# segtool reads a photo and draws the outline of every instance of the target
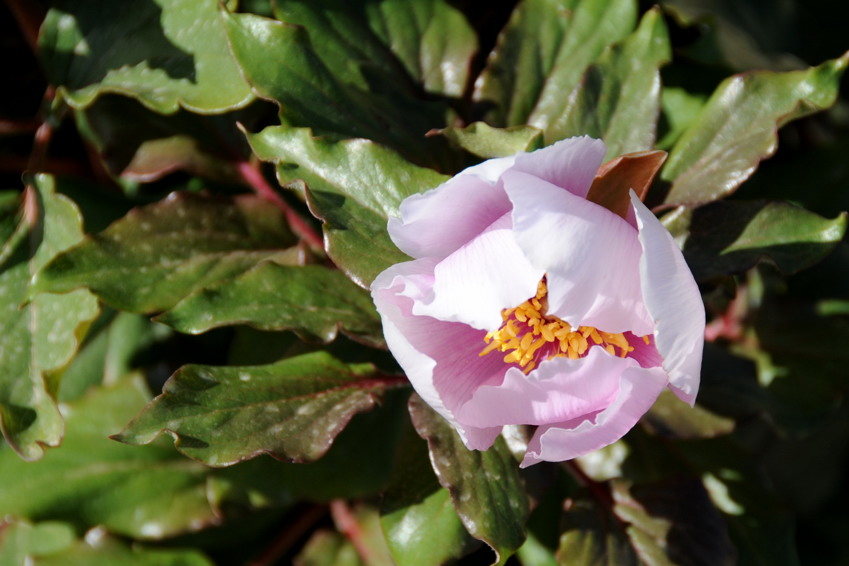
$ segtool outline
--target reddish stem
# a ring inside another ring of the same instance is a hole
[[[256,165],[246,161],[240,161],[235,164],[242,177],[254,190],[257,194],[273,203],[282,210],[290,227],[297,234],[312,247],[319,250],[324,250],[324,243],[322,237],[314,230],[312,226],[293,210],[286,202],[268,183]]]
[[[266,550],[258,557],[246,565],[249,566],[270,566],[276,563],[280,557],[290,550],[294,544],[320,521],[325,515],[327,511],[326,507],[318,505],[313,505],[300,514],[298,518],[294,522],[286,524],[284,529]]]
[[[367,564],[372,564],[375,558],[371,550],[366,543],[364,539],[364,534],[356,518],[344,500],[338,499],[330,502],[330,509],[331,515],[338,530],[348,538],[354,547],[361,559]]]

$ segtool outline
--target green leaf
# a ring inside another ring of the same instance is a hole
[[[251,196],[213,197],[188,193],[173,193],[163,201],[134,210],[99,234],[87,237],[81,244],[56,258],[33,280],[34,291],[64,292],[81,287],[87,287],[109,304],[119,309],[137,312],[154,312],[168,309],[188,295],[213,283],[243,273],[263,261],[273,261],[283,264],[297,264],[302,262],[302,251],[289,247],[295,243],[280,210],[260,198]]]
[[[326,249],[332,259],[353,281],[367,288],[376,275],[389,266],[409,259],[391,243],[386,230],[388,216],[397,215],[400,202],[408,196],[436,187],[448,178],[431,170],[418,167],[406,161],[390,150],[366,140],[335,141],[312,137],[310,130],[284,127],[270,127],[257,134],[249,134],[248,139],[254,151],[260,159],[277,163],[277,174],[281,183],[301,187],[305,192],[311,212],[324,222]]]
[[[718,436],[730,433],[735,429],[735,423],[732,419],[715,414],[700,406],[691,407],[682,402],[669,391],[664,391],[641,421],[656,433],[666,437],[686,439],[691,438],[704,438]]]
[[[61,552],[38,557],[26,564],[34,566],[87,566],[98,565],[121,566],[214,566],[212,562],[199,551],[192,549],[166,548],[151,548],[136,544],[130,545],[99,530],[89,533],[84,540],[78,541],[70,548]]]
[[[700,480],[683,478],[667,480],[651,484],[633,485],[619,481],[613,482],[614,513],[628,524],[626,531],[636,553],[642,563],[651,564],[685,564],[695,566],[711,566],[736,563],[736,554],[729,538],[724,520],[712,503]]]
[[[561,536],[557,553],[558,564],[566,566],[637,566],[639,562],[622,525],[609,509],[584,495],[573,500],[563,515],[563,532]]]
[[[841,77],[849,60],[849,53],[806,70],[781,73],[762,71],[732,76],[719,86],[700,114],[674,146],[661,174],[662,179],[673,184],[664,200],[667,205],[696,204],[717,200],[731,193],[753,173],[760,161],[774,153],[777,143],[777,129],[788,122],[831,106],[836,101]]]
[[[405,419],[389,483],[383,497],[381,513],[381,523],[387,543],[396,562],[408,566],[429,566],[433,564],[443,564],[460,558],[470,551],[475,541],[470,537],[456,511],[449,491],[440,486],[432,470],[428,456],[427,444],[418,437],[409,420]],[[440,544],[432,544],[437,539]]]
[[[344,364],[323,351],[288,359],[266,366],[224,367],[190,365],[182,368],[163,386],[163,393],[144,409],[115,439],[130,444],[147,444],[164,432],[174,437],[176,447],[183,453],[208,465],[225,466],[266,453],[280,459],[299,462],[316,460],[322,456],[355,414],[372,409],[388,386],[398,384],[396,379],[379,377],[371,364]]]
[[[104,93],[115,93],[135,98],[155,112],[172,113],[181,107],[199,113],[216,113],[247,105],[254,97],[228,47],[224,23],[216,0],[153,0],[125,5],[103,0],[93,0],[83,3],[67,0],[56,0],[48,13],[39,36],[41,60],[52,84],[56,84],[72,106],[83,109]]]
[[[586,134],[604,140],[607,147],[606,160],[630,152],[649,150],[654,147],[657,121],[660,108],[660,84],[659,67],[671,58],[668,33],[659,9],[655,8],[645,14],[637,30],[620,44],[605,51],[594,64],[589,67],[577,87],[567,97],[568,102],[560,115],[554,117],[546,131],[546,139],[559,139]]]
[[[98,306],[94,296],[83,290],[65,295],[40,294],[27,303],[30,279],[56,254],[78,242],[82,238],[81,219],[78,210],[70,200],[54,193],[53,178],[40,174],[25,191],[19,215],[15,215],[9,202],[0,209],[0,232],[7,237],[0,250],[0,333],[3,337],[0,347],[0,427],[7,442],[25,460],[35,460],[42,456],[44,446],[57,446],[62,438],[64,426],[54,399],[59,384],[57,372],[71,360],[88,325],[97,316]]]
[[[444,166],[452,160],[443,139],[424,136],[429,130],[447,126],[453,113],[445,97],[459,95],[464,90],[471,59],[477,48],[475,34],[459,12],[442,0],[354,3],[337,0],[322,0],[309,2],[289,2],[279,5],[278,14],[284,23],[241,13],[227,17],[231,44],[248,80],[260,96],[279,102],[281,121],[291,126],[310,127],[320,134],[333,134],[347,138],[367,138],[394,148],[413,161]],[[269,55],[278,63],[268,65]]]
[[[578,84],[585,70],[602,52],[605,47],[626,37],[633,29],[636,22],[636,3],[632,0],[604,0],[592,2],[577,0],[527,0],[519,4],[498,40],[497,47],[476,84],[474,100],[484,108],[492,107],[486,114],[486,123],[501,127],[528,124],[544,131],[547,144],[559,139],[550,128],[556,119],[563,114],[568,102],[567,96]]]
[[[20,520],[11,520],[7,518],[0,525],[0,564],[11,566],[24,566],[28,558],[58,553],[70,547],[75,542],[75,533],[72,526],[64,523],[54,522],[32,523]]]
[[[126,446],[108,439],[105,435],[120,430],[127,417],[140,409],[149,397],[142,380],[137,376],[108,387],[94,389],[78,401],[68,403],[64,410],[67,431],[61,448],[47,452],[39,462],[24,463],[8,448],[0,446],[0,507],[5,513],[34,520],[60,520],[72,523],[81,531],[100,524],[114,533],[142,539],[156,539],[196,529],[219,520],[207,500],[206,487],[207,468],[180,456],[166,443],[140,448]]]
[[[694,209],[682,207],[664,217],[663,222],[676,238],[695,277],[700,280],[744,271],[764,259],[770,260],[785,273],[794,273],[823,259],[842,238],[846,231],[847,218],[845,213],[831,220],[788,203],[757,201],[753,202],[717,202]]]
[[[349,280],[337,270],[317,265],[295,267],[264,263],[241,275],[209,286],[183,300],[156,320],[174,327],[180,332],[197,334],[216,327],[234,324],[246,324],[264,330],[278,330],[291,329],[308,337],[326,342],[332,341],[339,331],[373,345],[383,345],[381,324],[369,294]]]
[[[538,129],[531,126],[515,126],[507,128],[495,128],[484,122],[475,122],[465,127],[449,127],[438,132],[474,155],[486,159],[511,156],[521,152],[528,152],[542,147],[542,132]]]
[[[518,469],[518,465],[503,439],[499,437],[488,451],[474,451],[466,449],[459,436],[449,423],[426,405],[417,395],[410,400],[410,410],[414,426],[421,437],[427,440],[433,466],[440,484],[450,491],[453,503],[462,522],[471,535],[487,543],[496,552],[498,564],[503,564],[522,544],[525,538],[524,526],[529,515],[529,504]]]
[[[315,532],[296,559],[296,565],[301,566],[368,566],[362,560],[350,540],[340,533],[324,529]]]

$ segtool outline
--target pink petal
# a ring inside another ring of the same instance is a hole
[[[630,330],[639,336],[653,332],[653,324],[644,303],[641,288],[639,265],[641,250],[636,231],[624,219],[602,207],[578,197],[545,181],[511,170],[503,174],[504,186],[513,204],[513,227],[517,243],[533,266],[547,274],[549,298],[549,311],[574,326],[585,325],[616,333]]]
[[[649,409],[667,384],[667,377],[661,368],[642,368],[633,366],[622,372],[619,391],[615,400],[603,411],[570,421],[539,427],[532,439],[520,467],[526,467],[542,461],[562,461],[574,458],[615,442],[627,433]]]
[[[527,173],[544,180],[581,198],[585,198],[593,180],[602,162],[606,149],[602,141],[584,136],[565,139],[545,148],[529,153],[517,155],[512,170]]]
[[[509,214],[505,214],[477,237],[437,264],[434,271],[433,296],[429,301],[425,300],[417,304],[413,311],[417,315],[426,315],[445,321],[462,322],[478,329],[495,330],[503,323],[501,313],[503,309],[513,307],[534,296],[544,272],[531,266],[515,241]]]
[[[498,185],[498,178],[502,172],[513,164],[514,157],[486,161],[478,165],[465,170],[438,187],[419,195],[413,195],[402,202],[399,210],[400,218],[390,218],[388,228],[391,239],[404,252],[414,258],[433,256],[444,257],[465,244],[510,209],[510,203],[502,189]]]
[[[515,424],[543,425],[554,422],[563,422],[602,410],[614,400],[619,390],[620,376],[625,369],[636,364],[633,360],[612,356],[599,347],[593,347],[585,358],[574,360],[563,357],[546,360],[536,369],[527,375],[514,366],[507,371],[503,382],[479,387],[469,402],[455,412],[459,421],[481,427]],[[495,352],[489,355],[496,356],[500,355]]]
[[[645,302],[656,326],[654,337],[657,349],[663,359],[663,367],[669,375],[671,389],[682,400],[693,406],[698,391],[704,339],[705,319],[704,308],[698,288],[682,254],[671,235],[632,191],[631,200],[639,228],[639,240],[643,250],[640,265],[640,271]]]
[[[452,409],[466,400],[481,383],[501,379],[505,364],[499,359],[485,359],[476,355],[484,346],[483,337],[485,333],[462,324],[441,321],[428,317],[419,317],[412,314],[416,298],[429,294],[427,287],[432,279],[434,259],[422,259],[392,266],[377,277],[372,286],[372,296],[383,323],[384,336],[390,349],[415,389],[422,399],[455,427],[468,448],[484,450],[489,447],[501,431],[501,427],[482,428],[462,425],[455,419]]]

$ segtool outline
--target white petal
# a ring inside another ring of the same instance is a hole
[[[599,413],[567,422],[539,427],[530,443],[521,467],[525,467],[543,461],[562,461],[571,459],[611,444],[626,434],[639,420],[652,405],[667,383],[667,377],[661,368],[641,368],[632,366],[623,372],[617,397],[608,407]]]
[[[444,257],[465,244],[510,209],[510,202],[498,184],[499,175],[514,162],[514,157],[486,161],[465,170],[438,187],[422,194],[409,197],[400,204],[400,218],[389,218],[388,229],[391,239],[402,251],[414,258],[429,257]]]
[[[683,400],[693,406],[698,391],[704,339],[705,317],[704,308],[698,288],[682,254],[671,235],[632,191],[631,200],[639,228],[639,240],[643,250],[640,266],[643,293],[646,305],[656,325],[655,338],[656,346],[663,359],[663,367],[669,375],[671,389]]]
[[[505,374],[504,382],[478,387],[471,400],[456,411],[458,419],[480,427],[516,424],[543,425],[555,422],[563,422],[602,410],[614,400],[619,390],[620,376],[626,368],[636,365],[635,361],[610,355],[600,347],[592,347],[586,357],[574,360],[562,357],[545,360],[527,376],[519,368],[513,367]],[[499,352],[492,352],[490,356],[500,356]]]
[[[512,170],[527,173],[568,191],[572,194],[581,198],[585,197],[602,162],[606,150],[603,141],[584,136],[571,138],[559,141],[545,148],[529,153],[518,155]]]
[[[506,214],[477,237],[436,265],[434,272],[433,296],[431,300],[418,303],[414,309],[414,314],[431,316],[440,320],[462,322],[476,328],[489,331],[497,329],[503,322],[501,315],[502,309],[514,307],[534,296],[544,271],[535,268],[529,263],[515,241],[509,214]]]
[[[653,328],[640,287],[639,259],[641,250],[635,229],[619,216],[598,205],[575,196],[558,187],[529,175],[511,170],[503,174],[504,186],[513,204],[513,227],[517,243],[535,268],[548,274],[549,311],[574,326],[587,325],[615,333],[629,330],[638,335],[651,334]]]

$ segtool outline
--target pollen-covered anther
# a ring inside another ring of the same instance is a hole
[[[567,357],[571,359],[578,359],[586,355],[591,346],[600,346],[611,355],[625,357],[636,349],[629,342],[624,333],[608,333],[589,326],[574,328],[566,322],[555,316],[547,314],[547,293],[546,278],[539,283],[536,296],[515,307],[502,310],[502,317],[504,322],[500,328],[485,335],[484,340],[487,345],[478,355],[483,356],[497,350],[506,354],[503,358],[504,363],[517,363],[527,375],[540,361],[554,357]],[[650,335],[641,337],[646,346],[650,344]]]

